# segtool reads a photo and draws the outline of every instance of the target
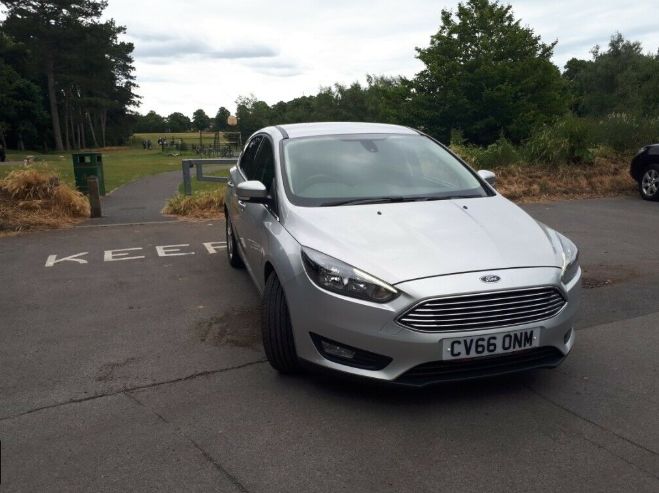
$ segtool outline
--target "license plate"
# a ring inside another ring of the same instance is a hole
[[[503,333],[446,339],[442,340],[443,360],[449,360],[482,357],[491,355],[508,353],[533,348],[539,346],[540,332],[539,328],[522,330]]]

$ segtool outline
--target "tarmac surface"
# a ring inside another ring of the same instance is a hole
[[[114,190],[107,195],[101,198],[101,202],[103,217],[91,219],[87,222],[88,226],[111,224],[122,224],[161,221],[166,220],[176,220],[175,217],[161,215],[161,211],[167,201],[177,190],[182,178],[181,171],[172,171],[142,178],[142,179],[129,183]]]
[[[165,202],[154,196],[145,209],[132,209],[121,188],[105,199],[106,223],[0,239],[0,423],[2,491],[155,490],[250,492],[327,491],[659,491],[659,330],[656,323],[659,312],[659,205],[632,197],[525,205],[531,215],[569,235],[580,247],[585,286],[574,351],[558,369],[410,391],[312,374],[281,377],[265,363],[260,340],[259,297],[246,272],[230,269],[225,258],[224,221],[181,222],[150,213]]]

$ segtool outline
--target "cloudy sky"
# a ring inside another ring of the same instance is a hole
[[[189,115],[199,107],[212,116],[220,105],[234,111],[237,96],[253,94],[271,104],[303,95],[315,94],[321,86],[365,80],[365,74],[402,75],[411,76],[421,69],[413,48],[427,46],[430,35],[438,30],[441,8],[455,8],[458,0],[288,0],[281,2],[266,0],[111,0],[105,14],[128,28],[126,39],[135,43],[135,64],[142,104],[138,111],[143,114],[153,109],[164,116],[177,110]],[[548,42],[558,40],[554,61],[560,68],[572,56],[586,58],[594,44],[606,45],[612,33],[619,30],[626,38],[641,41],[646,51],[656,51],[659,46],[659,28],[656,21],[659,8],[656,0],[638,0],[631,4],[615,0],[511,0],[516,16]]]

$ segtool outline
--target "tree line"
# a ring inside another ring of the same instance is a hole
[[[372,121],[401,124],[418,128],[447,143],[456,134],[462,142],[485,147],[503,138],[515,144],[525,142],[538,132],[564,118],[603,118],[613,114],[625,114],[627,118],[658,122],[659,111],[659,52],[645,53],[641,44],[614,33],[606,48],[594,47],[589,59],[570,59],[562,71],[551,61],[557,41],[548,44],[515,17],[511,6],[490,0],[466,0],[453,10],[442,10],[439,29],[431,38],[428,46],[415,49],[424,69],[411,78],[368,75],[365,83],[338,84],[320,89],[316,94],[270,105],[254,96],[241,96],[236,102],[236,114],[243,139],[260,128],[274,124],[316,121]],[[101,23],[98,18],[108,2],[87,0],[0,0],[9,10],[0,31],[0,134],[19,146],[28,141],[53,143],[59,149],[119,142],[132,132],[183,132],[193,130],[234,131],[226,122],[230,111],[221,106],[213,118],[199,108],[190,118],[179,111],[163,117],[154,111],[139,116],[130,109],[137,104],[132,63],[132,44],[118,41],[117,36],[125,30],[111,21]]]
[[[0,26],[0,140],[4,146],[40,148],[54,147],[58,151],[123,143],[126,137],[126,129],[135,119],[130,109],[138,104],[132,54],[134,45],[118,40],[126,28],[117,25],[113,20],[102,21],[101,17],[108,1],[80,0],[0,0],[5,9],[6,17]]]
[[[243,139],[258,129],[269,125],[315,121],[369,121],[401,124],[421,129],[445,142],[450,140],[452,132],[460,135],[460,141],[485,146],[504,138],[515,144],[525,141],[541,128],[568,116],[601,118],[613,113],[623,113],[632,117],[655,119],[659,116],[659,52],[645,54],[640,43],[626,40],[619,32],[612,36],[607,48],[594,47],[588,60],[574,58],[568,61],[563,72],[551,61],[557,41],[547,44],[528,27],[523,26],[514,16],[511,6],[488,0],[469,0],[458,5],[456,11],[442,10],[439,30],[431,37],[429,46],[416,49],[418,58],[425,67],[412,78],[368,75],[366,84],[336,85],[320,89],[318,93],[271,105],[253,96],[241,97],[236,101],[239,126]],[[164,118],[152,112],[139,119],[138,127],[143,131],[157,131],[211,128],[211,124],[203,127],[199,118],[187,119],[177,112]],[[212,122],[212,129],[223,130],[220,124],[226,119],[219,115]]]
[[[202,131],[234,131],[235,129],[228,124],[228,119],[231,114],[229,110],[224,107],[220,107],[213,118],[209,117],[203,109],[196,110],[193,114],[192,119],[180,112],[174,112],[167,116],[162,116],[154,111],[150,111],[146,114],[137,116],[133,128],[134,132],[139,133],[156,133]]]

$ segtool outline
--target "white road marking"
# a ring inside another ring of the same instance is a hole
[[[76,257],[78,257],[89,254],[87,252],[83,252],[66,257],[60,258],[62,259],[57,259],[57,255],[50,255],[47,259],[45,267],[52,267],[57,263],[67,261],[76,262],[82,264],[88,264],[87,260]]]
[[[218,252],[219,250],[227,248],[226,247],[226,242],[206,242],[202,244],[205,247],[209,254],[214,254]]]
[[[106,262],[144,259],[148,257],[145,247],[133,247],[129,248],[103,250],[103,261]],[[148,248],[155,248],[158,257],[173,257],[195,255],[196,251],[184,251],[185,247],[190,247],[190,244],[178,244],[174,245],[163,245]],[[80,257],[87,256],[89,252],[83,252],[60,258],[56,254],[49,255],[46,260],[45,267],[52,267],[56,264],[62,262],[73,262],[81,264],[89,264],[88,260]],[[227,248],[226,241],[213,241],[211,242],[202,242],[201,244],[208,255],[213,255]],[[136,252],[145,253],[142,255],[131,255],[130,252]]]
[[[122,249],[108,250],[104,251],[104,262],[117,261],[127,260],[142,259],[146,257],[142,255],[140,256],[127,256],[129,251],[142,250],[142,247],[136,247],[132,248],[126,248]]]
[[[182,252],[181,249],[183,247],[188,247],[190,244],[177,244],[179,245],[174,245],[156,246],[156,250],[159,256],[163,257],[164,256],[173,256],[194,255],[196,252]]]

